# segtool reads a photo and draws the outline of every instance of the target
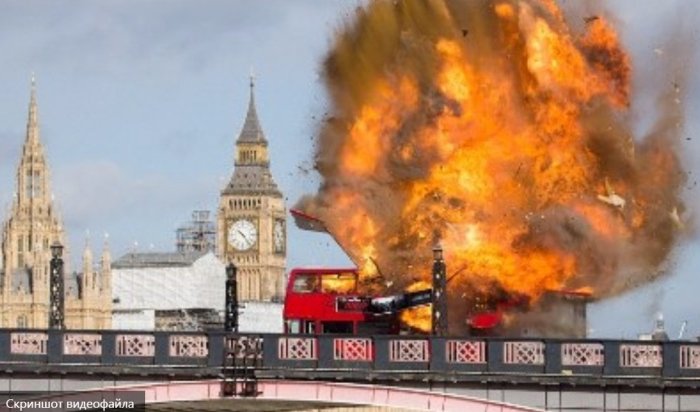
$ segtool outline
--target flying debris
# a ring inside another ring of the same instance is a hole
[[[300,175],[307,176],[311,173],[311,171],[309,167],[305,165],[298,165],[297,167],[297,171]]]
[[[598,195],[597,198],[601,201],[610,205],[622,211],[626,204],[626,200],[620,196],[616,194],[614,190],[610,184],[607,178],[605,180],[606,195]]]
[[[656,55],[659,56],[663,55],[664,53],[663,49],[659,48],[656,48],[653,50]]]
[[[594,21],[599,20],[600,17],[595,15],[593,15],[584,18],[584,22],[587,24],[593,23]]]
[[[669,214],[669,216],[677,228],[680,230],[684,229],[684,225],[685,226],[680,217],[679,214],[677,207],[674,207]]]
[[[294,219],[295,223],[300,229],[317,232],[328,233],[327,227],[324,222],[317,218],[309,215],[305,213],[300,210],[295,209],[291,209],[290,212]]]
[[[684,320],[681,326],[677,340],[681,340],[684,338],[684,334],[686,330],[688,321],[686,320]]]

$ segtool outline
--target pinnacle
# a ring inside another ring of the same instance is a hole
[[[243,127],[239,136],[238,142],[253,143],[267,143],[259,121],[255,104],[254,85],[254,76],[251,74],[250,81],[250,95],[248,109]]]
[[[33,145],[38,145],[39,143],[38,109],[37,105],[36,96],[36,79],[34,74],[32,72],[31,80],[30,99],[27,126],[26,139],[26,143]]]

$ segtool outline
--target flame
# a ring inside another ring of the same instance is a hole
[[[668,255],[677,236],[671,212],[684,209],[678,194],[682,171],[676,151],[677,131],[666,130],[645,140],[635,138],[623,114],[629,107],[631,64],[613,27],[602,17],[595,18],[580,33],[569,27],[564,14],[553,0],[496,0],[484,2],[412,1],[393,2],[378,0],[359,8],[352,22],[340,31],[324,65],[332,109],[318,137],[317,167],[324,181],[319,191],[303,208],[322,219],[359,266],[363,280],[379,278],[377,266],[397,289],[412,285],[415,279],[429,280],[432,245],[441,241],[452,280],[448,288],[451,297],[497,285],[508,293],[526,295],[535,301],[545,290],[595,290],[599,297],[620,292],[642,278],[648,280]],[[429,317],[422,308],[401,315],[404,322],[429,330]]]
[[[595,292],[594,291],[590,286],[583,286],[573,291],[576,293],[584,295],[591,295]]]
[[[325,293],[347,294],[355,292],[357,287],[357,280],[354,273],[339,273],[335,274],[327,274],[321,275],[321,291]]]
[[[425,305],[421,306],[410,308],[401,312],[400,317],[400,321],[414,329],[424,332],[429,332],[432,328],[432,305]],[[406,288],[406,292],[410,292],[428,289],[432,286],[426,281],[417,281]]]

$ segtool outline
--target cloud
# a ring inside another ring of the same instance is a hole
[[[100,161],[88,161],[72,164],[56,170],[52,185],[64,214],[63,218],[67,222],[91,222],[104,215],[112,215],[120,213],[125,210],[130,210],[137,206],[138,201],[160,186],[157,177],[151,176],[142,177],[126,175],[116,163],[106,160]]]
[[[299,25],[298,16],[310,19],[328,10],[332,5],[309,1],[290,2],[282,0],[255,2],[212,0],[202,3],[183,0],[170,0],[165,8],[159,1],[126,2],[122,1],[82,1],[67,2],[49,1],[1,2],[0,7],[0,49],[12,51],[13,59],[25,64],[61,66],[78,70],[120,73],[136,70],[160,70],[167,62],[168,68],[166,75],[203,70],[223,56],[247,54],[249,50],[259,50],[270,45],[287,26]]]
[[[71,164],[56,169],[52,183],[52,187],[56,195],[56,202],[72,245],[80,245],[85,230],[89,230],[93,233],[109,232],[110,236],[120,247],[117,252],[123,252],[124,246],[136,240],[143,244],[155,243],[165,250],[172,249],[173,234],[177,226],[188,219],[192,210],[201,208],[212,209],[216,182],[210,182],[206,176],[192,176],[188,179],[174,179],[162,174],[132,175],[110,160],[97,160]],[[162,227],[171,227],[165,232]]]

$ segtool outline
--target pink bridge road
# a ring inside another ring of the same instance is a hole
[[[527,412],[543,410],[465,396],[406,388],[345,383],[272,380],[258,382],[258,394],[254,400],[250,398],[227,398],[221,395],[222,381],[218,380],[201,381],[175,382],[118,388],[128,390],[144,390],[148,409],[172,408],[178,405],[196,403],[206,411],[209,404],[217,409],[227,403],[230,410],[237,410],[233,405],[255,402],[282,409],[292,406],[296,409],[305,405],[314,408],[334,406],[361,405],[382,406],[423,411],[479,412],[488,411],[515,412]]]

